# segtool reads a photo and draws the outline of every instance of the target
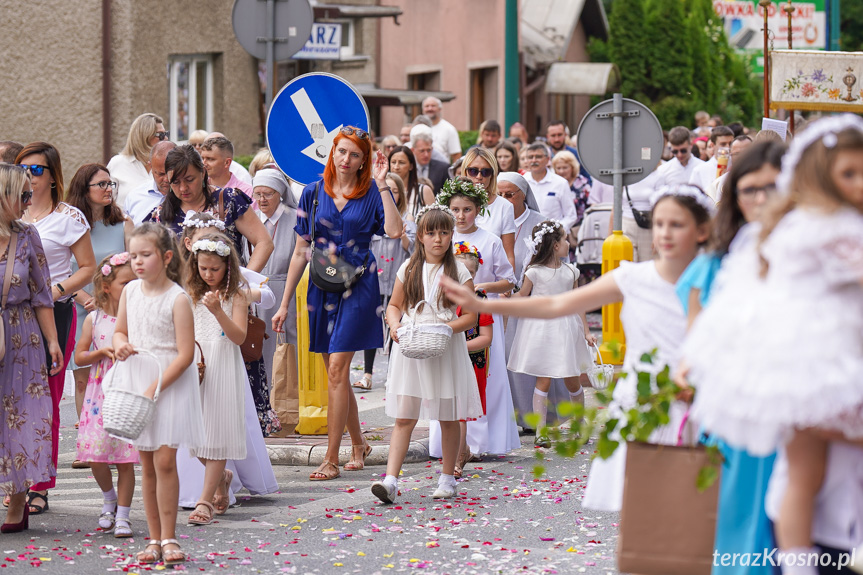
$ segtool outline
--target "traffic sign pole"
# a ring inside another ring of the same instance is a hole
[[[266,12],[267,22],[267,30],[266,69],[266,81],[265,104],[266,112],[269,112],[273,98],[272,94],[274,87],[274,53],[275,31],[275,0],[267,0]]]

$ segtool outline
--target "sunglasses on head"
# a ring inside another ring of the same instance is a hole
[[[365,131],[358,128],[344,127],[339,131],[343,134],[348,135],[355,135],[362,140],[369,140],[369,134]]]
[[[484,168],[468,167],[465,172],[471,177],[476,177],[480,175],[484,178],[489,178],[494,175],[494,170],[491,168]]]
[[[21,202],[24,204],[29,203],[32,198],[33,193],[32,190],[26,190],[21,193]]]
[[[164,141],[168,139],[170,134],[170,131],[159,131],[154,134],[160,141]]]
[[[49,170],[51,169],[47,166],[35,164],[20,164],[18,165],[28,171],[31,175],[36,176],[42,176],[45,170]]]

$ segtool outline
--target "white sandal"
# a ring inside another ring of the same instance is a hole
[[[364,374],[362,378],[356,382],[352,384],[352,387],[364,391],[370,391],[372,388],[372,374]]]
[[[133,536],[133,532],[131,527],[131,523],[129,519],[124,517],[115,519],[114,532],[114,538],[129,538]]]

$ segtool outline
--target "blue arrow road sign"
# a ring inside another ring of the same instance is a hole
[[[273,101],[267,120],[267,140],[268,146],[278,166],[292,179],[303,184],[308,184],[321,178],[335,137],[342,127],[351,125],[369,131],[369,114],[364,100],[348,82],[337,76],[326,73],[311,73],[297,77],[283,87]]]

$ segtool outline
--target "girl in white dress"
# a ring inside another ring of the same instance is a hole
[[[637,379],[635,374],[642,354],[658,349],[658,365],[676,366],[680,346],[686,333],[686,318],[675,292],[675,283],[709,237],[709,223],[713,202],[700,189],[686,185],[664,187],[655,194],[652,201],[653,239],[659,259],[640,263],[622,262],[621,266],[584,287],[554,296],[490,300],[479,300],[462,288],[444,279],[445,292],[460,306],[483,313],[501,313],[513,316],[552,319],[619,302],[623,303],[620,317],[626,333],[626,349],[623,366],[629,377],[617,383],[611,410],[626,410],[635,405]],[[621,506],[625,463],[625,444],[621,444],[609,460],[595,459],[591,468],[584,505],[593,509],[619,512]],[[678,402],[672,406],[670,423],[656,431],[650,441],[665,444],[676,444],[678,430],[686,411],[686,404]]]
[[[246,453],[243,388],[245,367],[239,347],[246,338],[249,304],[243,290],[245,283],[240,272],[239,257],[231,241],[221,233],[211,232],[192,243],[187,276],[187,288],[194,304],[195,335],[207,363],[204,381],[200,384],[206,442],[202,448],[190,451],[191,455],[199,458],[205,467],[204,482],[200,497],[188,519],[189,524],[207,525],[212,522],[213,514],[225,514],[233,473],[225,468],[227,459],[245,459]],[[218,508],[212,504],[215,496],[221,504]]]
[[[456,307],[440,290],[439,283],[444,276],[472,291],[474,287],[470,274],[464,265],[456,260],[452,251],[452,237],[455,219],[449,209],[434,203],[418,212],[416,250],[409,260],[400,266],[392,296],[387,307],[387,322],[394,343],[386,387],[386,413],[397,420],[392,435],[385,479],[372,485],[372,493],[387,504],[393,502],[398,492],[397,479],[410,442],[411,434],[419,418],[440,420],[443,454],[442,472],[434,498],[451,498],[455,495],[456,480],[453,474],[460,445],[459,420],[481,416],[482,408],[473,367],[469,356],[464,332],[476,324],[477,316],[473,313],[456,314]],[[438,318],[451,327],[453,334],[442,356],[420,360],[405,357],[400,353],[398,328],[405,313],[422,300],[432,307]]]
[[[485,291],[490,299],[496,299],[501,294],[510,292],[515,285],[513,269],[506,255],[500,238],[476,226],[476,217],[485,211],[488,199],[484,188],[463,177],[446,181],[438,197],[438,203],[449,206],[457,219],[453,242],[466,242],[476,247],[483,255],[484,263],[476,274],[476,288]],[[505,454],[521,446],[516,425],[511,391],[507,375],[505,353],[503,317],[497,313],[493,317],[493,335],[489,355],[486,391],[486,415],[467,423],[467,441],[473,454]],[[441,455],[439,428],[433,421],[430,425],[430,453],[434,458]]]
[[[783,198],[765,220],[760,248],[761,263],[754,260],[750,270],[735,269],[734,277],[726,277],[722,289],[694,323],[684,349],[690,380],[697,389],[693,412],[707,430],[758,457],[780,447],[774,480],[788,482],[777,511],[776,536],[781,551],[801,557],[815,552],[811,535],[817,495],[824,481],[829,438],[859,440],[863,435],[863,386],[863,217],[863,119],[847,115],[819,120],[794,140],[786,156],[776,185]],[[817,567],[799,560],[797,565],[783,567],[783,573],[817,574]]]
[[[547,320],[527,318],[518,322],[507,369],[515,372],[535,376],[536,382],[533,398],[533,412],[539,415],[534,445],[547,448],[552,445],[545,431],[547,411],[547,400],[552,378],[562,378],[570,394],[570,402],[584,404],[584,393],[578,377],[593,365],[593,359],[587,344],[595,344],[596,338],[590,333],[583,310],[580,314],[567,315]],[[533,229],[530,241],[531,248],[534,254],[526,270],[521,289],[515,297],[553,296],[576,289],[579,271],[574,265],[561,261],[569,255],[569,243],[561,223],[547,219]]]
[[[133,270],[139,279],[127,285],[121,297],[113,344],[116,361],[114,368],[121,370],[112,381],[134,392],[152,398],[157,387],[158,371],[150,358],[136,355],[137,349],[145,349],[156,355],[163,371],[161,393],[152,419],[133,443],[138,450],[142,466],[142,491],[150,538],[145,550],[136,555],[137,563],[154,563],[163,557],[166,565],[182,564],[186,558],[175,537],[178,502],[178,479],[175,462],[177,448],[198,449],[205,443],[197,371],[193,365],[195,332],[191,300],[177,282],[181,281],[181,264],[173,234],[160,224],[145,223],[133,231],[130,240],[130,254]]]

